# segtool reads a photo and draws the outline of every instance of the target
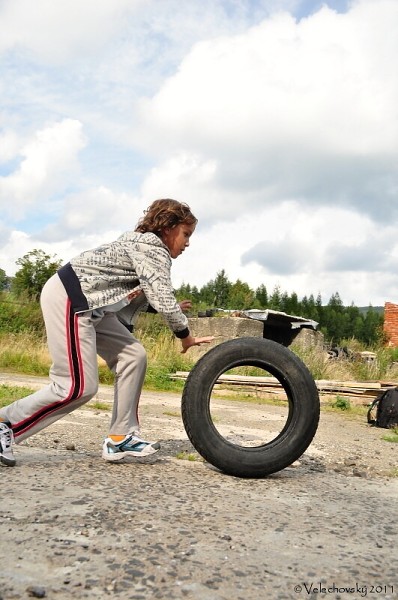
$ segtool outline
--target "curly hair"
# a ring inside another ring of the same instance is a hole
[[[135,229],[136,232],[144,233],[149,232],[154,233],[160,237],[165,228],[172,228],[182,223],[190,225],[196,225],[197,219],[192,213],[188,205],[172,199],[160,199],[153,202],[144,213],[144,215],[139,221]]]

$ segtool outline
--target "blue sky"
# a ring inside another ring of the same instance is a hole
[[[188,252],[173,264],[173,279],[176,286],[184,282],[201,286],[224,268],[231,282],[239,278],[254,288],[264,283],[270,291],[276,286],[300,296],[320,293],[325,302],[338,290],[344,303],[383,305],[385,301],[398,302],[398,238],[397,231],[398,149],[397,0],[261,0],[84,0],[2,0],[0,8],[0,267],[13,276],[18,258],[37,247],[65,261],[81,251],[113,239],[134,226],[152,199],[169,196],[188,203],[200,221]]]

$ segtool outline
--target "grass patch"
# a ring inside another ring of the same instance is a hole
[[[26,387],[15,386],[0,385],[0,408],[7,406],[16,400],[20,399],[33,393],[36,391]]]
[[[256,377],[260,377],[271,376],[268,372],[261,368],[248,365],[244,366],[235,367],[232,369],[226,371],[225,374],[227,375],[250,376]]]
[[[181,416],[180,412],[174,411],[164,411],[163,414],[167,416],[174,417],[180,418],[179,417]]]
[[[4,370],[19,373],[29,374],[39,376],[47,376],[51,362],[48,352],[45,339],[41,336],[31,333],[25,333],[15,334],[8,333],[0,335],[0,368]]]
[[[337,396],[333,399],[331,399],[326,403],[321,402],[321,410],[325,410],[327,412],[335,412],[344,413],[350,416],[358,416],[363,417],[367,415],[368,409],[370,407],[364,405],[358,404],[352,404],[348,399]]]
[[[263,405],[286,406],[287,401],[286,399],[273,396],[266,396],[264,392],[252,391],[245,391],[245,392],[226,386],[219,385],[216,389],[214,387],[211,395],[212,399],[224,400],[250,403],[254,404]]]
[[[107,411],[111,410],[111,408],[110,404],[97,400],[93,400],[95,401],[88,401],[90,402],[86,405],[88,408],[95,409],[101,411]]]
[[[351,410],[351,404],[349,400],[349,399],[338,396],[337,396],[334,402],[333,401],[331,405],[333,409],[334,408],[344,411]]]
[[[395,427],[389,431],[389,433],[383,436],[382,437],[383,440],[392,443],[398,443],[398,427]]]
[[[193,462],[200,460],[201,460],[199,456],[197,454],[193,453],[189,453],[185,451],[183,451],[176,454],[176,458],[180,460],[185,460]]]
[[[160,390],[178,393],[182,392],[184,385],[184,381],[175,380],[171,379],[170,374],[175,371],[169,371],[167,368],[160,364],[149,364],[148,366],[144,383],[144,388],[147,390]]]

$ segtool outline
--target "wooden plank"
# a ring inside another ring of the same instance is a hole
[[[325,395],[330,394],[354,397],[368,398],[371,399],[377,396],[383,390],[396,384],[391,383],[379,382],[335,381],[331,380],[316,380],[315,383],[319,393]],[[276,378],[272,377],[263,377],[223,374],[217,379],[216,386],[224,385],[243,388],[243,386],[256,388],[264,392],[268,390],[275,393],[275,390],[283,390],[282,386]],[[170,377],[173,379],[185,380],[189,374],[189,372],[178,371]]]

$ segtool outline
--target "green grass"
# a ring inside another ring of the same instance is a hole
[[[185,460],[193,462],[200,460],[203,460],[197,454],[193,453],[189,453],[185,451],[184,451],[177,453],[176,458],[180,460]]]
[[[111,406],[109,403],[98,401],[100,400],[92,400],[86,405],[88,408],[95,409],[101,411],[107,411],[111,410]]]
[[[0,368],[4,371],[28,374],[38,376],[47,376],[51,362],[47,352],[45,344],[43,340],[34,335],[33,334],[9,334],[0,336]]]
[[[337,395],[335,401],[331,403],[332,408],[335,408],[343,411],[347,411],[351,410],[351,404],[349,400],[349,399],[338,396]]]
[[[388,434],[382,436],[382,439],[385,441],[392,443],[398,443],[398,427],[395,427],[390,430]]]
[[[4,385],[0,385],[0,408],[6,406],[10,404],[14,401],[34,393],[35,390],[26,387],[12,386]]]
[[[321,410],[328,412],[344,413],[348,416],[353,416],[366,417],[368,410],[368,406],[359,404],[352,404],[348,399],[337,396],[334,399],[332,398],[325,403],[321,403]]]
[[[181,413],[177,411],[164,411],[163,414],[167,416],[174,417],[178,417],[178,419],[181,415]]]
[[[253,404],[264,405],[285,406],[288,400],[284,399],[277,399],[273,397],[267,397],[256,394],[256,392],[248,393],[239,392],[225,387],[222,392],[221,390],[212,392],[211,397],[214,399],[241,402],[251,403]]]
[[[170,370],[162,365],[156,364],[149,364],[148,366],[144,383],[144,388],[147,390],[159,390],[178,393],[182,392],[184,385],[183,381],[171,379],[170,375],[178,369]]]

